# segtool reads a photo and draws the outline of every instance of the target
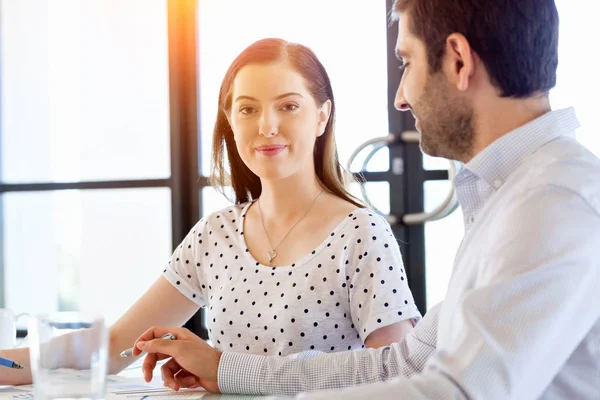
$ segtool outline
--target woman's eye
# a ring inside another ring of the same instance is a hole
[[[297,109],[298,107],[297,105],[293,104],[288,104],[286,105],[285,105],[281,108],[285,111],[293,111]]]
[[[240,113],[245,115],[249,115],[253,113],[256,110],[252,107],[241,107],[239,110]]]

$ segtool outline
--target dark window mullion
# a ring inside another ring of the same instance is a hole
[[[168,0],[169,83],[170,81],[171,140],[172,196],[173,240],[173,247],[178,246],[199,218],[201,199],[199,188],[207,185],[207,178],[199,178],[200,152],[200,142],[198,138],[199,116],[198,108],[197,43],[197,0]],[[208,333],[203,323],[204,310],[200,309],[184,326],[204,339],[208,339]]]
[[[0,308],[5,308],[5,294],[4,254],[4,240],[0,237]],[[3,86],[2,77],[2,68],[3,64],[2,57],[2,37],[0,34],[0,121],[2,121],[2,97],[1,93],[3,93],[2,86]],[[0,232],[4,233],[3,206],[4,198],[0,190]],[[2,129],[2,125],[0,122],[0,183],[2,180],[3,173],[2,168],[2,140],[3,136]],[[2,3],[0,0],[0,22],[2,19]],[[0,188],[1,190],[1,182],[0,184]]]
[[[198,175],[197,130],[198,132],[197,107],[196,69],[196,12],[197,0],[169,0],[167,4],[168,8],[168,32],[170,107],[171,159],[173,247],[177,247],[199,217],[199,199],[197,187]]]
[[[426,181],[433,181],[448,180],[449,178],[448,170],[423,170],[423,180]]]
[[[151,179],[149,180],[104,181],[82,182],[58,182],[28,183],[0,184],[0,193],[11,192],[53,191],[62,190],[77,190],[100,189],[113,189],[136,188],[170,187],[171,183],[171,179]]]
[[[421,212],[423,208],[423,185],[424,177],[422,165],[422,155],[418,144],[409,144],[398,140],[389,146],[390,166],[402,165],[402,171],[398,171],[394,174],[393,167],[390,176],[390,213],[400,218],[407,213]],[[418,309],[424,314],[426,310],[425,253],[424,226],[407,226],[400,223],[392,225],[393,232],[399,242],[402,253],[407,278]],[[396,93],[401,77],[399,70],[399,63],[395,55],[395,49],[398,32],[398,23],[389,24],[389,14],[386,13],[387,34],[388,84],[388,108],[389,130],[399,137],[403,131],[415,130],[414,121],[410,113],[397,111],[394,105]],[[393,0],[386,0],[386,11],[392,9]]]
[[[425,228],[424,224],[406,226],[408,234],[407,246],[408,250],[405,260],[408,280],[411,286],[416,304],[423,315],[426,311],[426,287],[425,242]],[[405,145],[405,182],[406,214],[422,213],[424,209],[424,181],[423,159],[419,144],[411,143]],[[415,124],[412,115],[409,121],[406,121],[407,124]],[[404,116],[410,116],[407,112]]]

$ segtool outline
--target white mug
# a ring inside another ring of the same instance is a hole
[[[16,347],[16,332],[17,334],[16,321],[22,316],[28,315],[23,313],[24,314],[15,315],[12,310],[8,309],[0,309],[0,349],[10,349]]]

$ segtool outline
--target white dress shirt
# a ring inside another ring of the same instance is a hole
[[[600,399],[600,294],[600,183],[600,161],[575,140],[574,133],[579,126],[573,108],[549,113],[507,134],[490,145],[465,166],[454,181],[465,220],[465,236],[456,256],[453,274],[444,303],[430,310],[405,341],[383,349],[370,349],[298,360],[224,353],[219,366],[219,385],[221,390],[260,394],[294,394],[301,391],[320,390],[353,385],[363,385],[339,391],[316,392],[299,396],[308,399],[507,399]],[[437,334],[437,351],[424,343]]]
[[[439,317],[436,351],[420,374],[336,392],[315,393],[299,397],[307,399],[482,399],[486,400],[567,399],[600,399],[600,234],[600,161],[574,139],[574,132],[579,126],[573,110],[567,109],[548,113],[500,138],[475,157],[457,176],[454,182],[465,219],[465,235],[456,257],[453,273]]]
[[[218,382],[221,393],[266,394],[292,396],[301,392],[339,388],[384,381],[399,376],[410,376],[422,371],[427,361],[435,351],[437,327],[440,303],[429,310],[419,323],[401,342],[377,349],[372,348],[356,351],[347,351],[330,354],[324,357],[318,357],[324,352],[308,351],[286,357],[263,356],[239,352],[226,352],[222,354],[218,372]]]

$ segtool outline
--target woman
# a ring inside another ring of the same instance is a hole
[[[344,188],[344,175],[338,160],[333,132],[335,105],[330,81],[324,68],[310,49],[298,44],[291,44],[279,39],[265,39],[252,44],[235,59],[224,77],[219,96],[219,110],[214,131],[213,183],[219,188],[233,187],[235,205],[205,217],[194,227],[173,254],[161,278],[111,327],[110,372],[117,373],[132,360],[120,358],[119,353],[130,346],[151,325],[180,326],[205,305],[211,342],[218,350],[284,355],[311,349],[329,352],[365,347],[381,347],[400,340],[420,317],[407,284],[398,246],[386,221],[361,205]],[[8,378],[0,377],[0,383],[24,383],[31,380],[27,373],[10,371]],[[1,354],[22,364],[28,365],[27,350],[14,350]]]

